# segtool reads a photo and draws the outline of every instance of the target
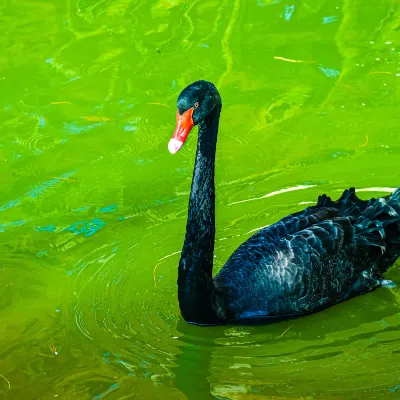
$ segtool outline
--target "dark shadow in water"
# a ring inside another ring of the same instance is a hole
[[[176,360],[177,366],[175,370],[176,378],[176,386],[188,399],[192,400],[216,399],[210,392],[210,386],[209,381],[211,360],[212,354],[216,346],[215,339],[220,336],[221,328],[207,327],[202,327],[191,325],[180,319],[176,329],[184,335],[180,339],[182,344],[181,351]]]

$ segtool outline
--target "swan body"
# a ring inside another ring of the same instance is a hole
[[[222,104],[218,91],[212,83],[205,81],[197,81],[183,90],[177,101],[177,126],[168,148],[171,153],[175,153],[181,148],[193,126],[199,125],[198,142],[189,205],[185,239],[178,270],[178,297],[182,316],[187,322],[202,325],[212,325],[224,323],[266,323],[316,312],[358,295],[364,294],[381,286],[384,272],[400,257],[400,187],[391,196],[365,201],[358,199],[353,188],[346,190],[336,202],[325,195],[320,196],[316,204],[300,212],[288,216],[254,234],[234,252],[216,276],[212,275],[215,232],[215,196],[214,179],[215,157],[219,119]]]

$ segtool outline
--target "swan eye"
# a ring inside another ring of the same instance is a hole
[[[199,102],[195,102],[194,107],[197,108],[199,107]]]

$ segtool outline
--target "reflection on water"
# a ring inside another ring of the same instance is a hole
[[[357,186],[361,197],[384,195],[400,184],[397,97],[400,71],[399,44],[400,8],[396,1],[379,2],[254,0],[229,2],[161,0],[141,1],[130,0],[1,2],[0,23],[4,30],[0,60],[0,143],[1,179],[0,204],[0,397],[45,399],[212,398],[249,399],[396,399],[400,394],[399,361],[400,308],[398,287],[384,288],[311,316],[265,326],[224,326],[205,328],[187,325],[180,317],[176,289],[177,265],[183,240],[196,141],[195,133],[177,156],[170,156],[166,147],[174,127],[176,98],[182,88],[196,79],[208,79],[218,84],[224,103],[218,143],[216,180],[217,200],[217,228],[215,270],[219,270],[235,248],[257,230],[316,201],[319,194],[327,193],[336,199],[346,187]],[[386,277],[400,284],[396,266]]]

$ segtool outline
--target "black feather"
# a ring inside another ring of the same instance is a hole
[[[397,192],[388,200],[383,198],[366,201],[360,200],[356,195],[354,189],[347,189],[336,202],[324,195],[319,197],[317,205],[287,217],[255,234],[238,248],[214,279],[216,285],[225,294],[227,302],[237,317],[304,314],[325,308],[353,296],[368,292],[379,286],[382,275],[399,255],[400,249],[400,218],[397,212],[400,208],[400,196]]]

